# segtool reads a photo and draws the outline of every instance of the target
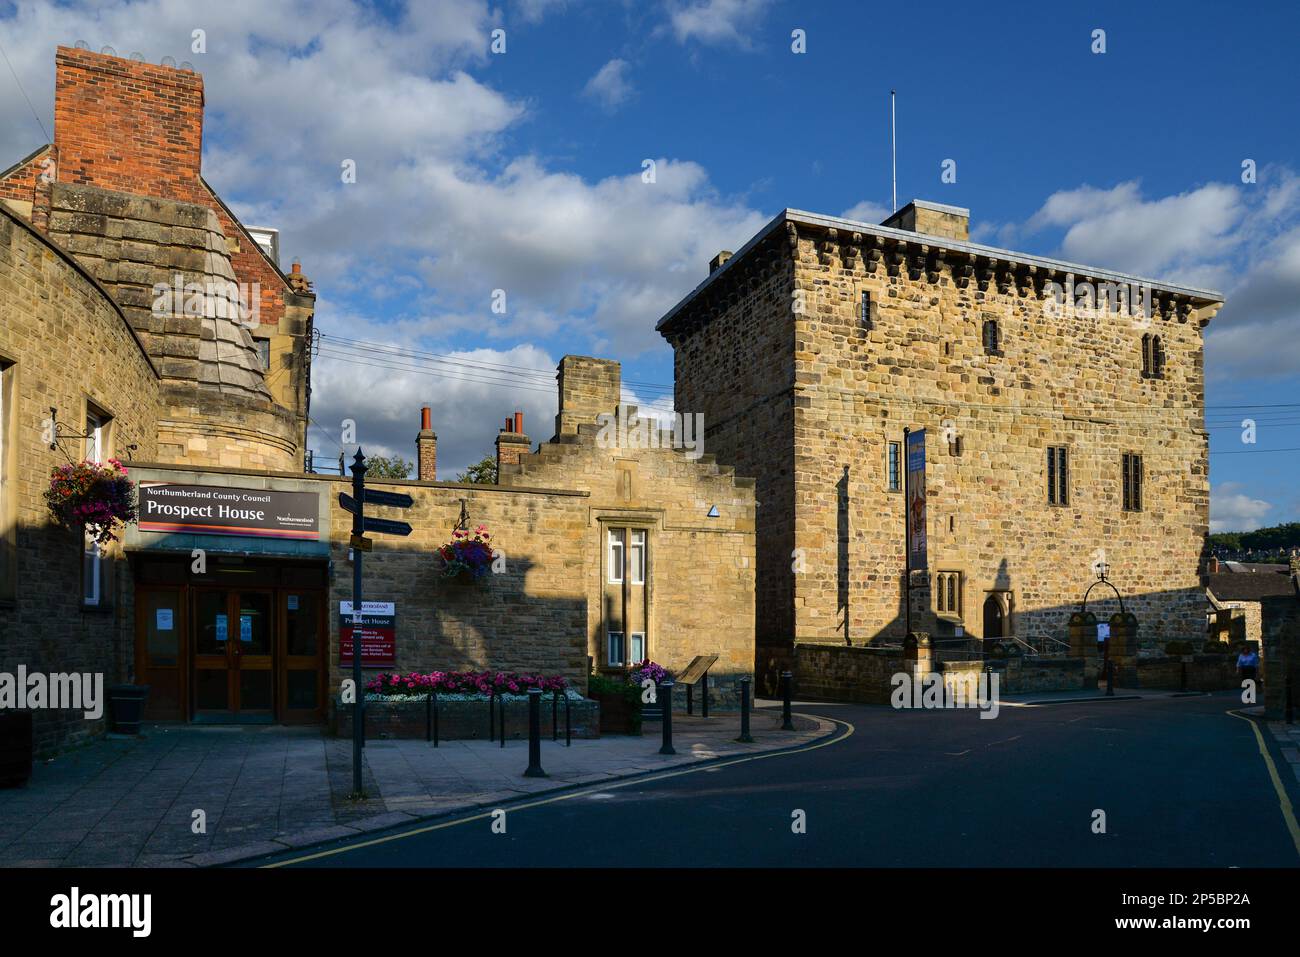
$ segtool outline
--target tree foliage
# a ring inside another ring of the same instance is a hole
[[[498,480],[497,462],[494,457],[489,456],[469,466],[465,472],[456,475],[456,482],[479,484],[496,484]]]

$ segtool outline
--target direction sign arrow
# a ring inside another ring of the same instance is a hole
[[[406,536],[410,534],[413,528],[409,523],[375,518],[367,516],[363,520],[364,530],[368,532]]]
[[[364,502],[378,505],[399,508],[410,508],[413,504],[413,497],[407,494],[387,492],[366,488],[364,494]]]
[[[408,494],[384,492],[367,488],[364,492],[364,502],[380,506],[399,508],[407,508],[413,506],[413,498]],[[354,515],[358,511],[355,499],[351,496],[340,492],[338,498],[340,506]]]

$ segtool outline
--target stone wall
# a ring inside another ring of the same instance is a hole
[[[1261,607],[1264,679],[1264,700],[1267,718],[1278,720],[1284,717],[1287,700],[1287,689],[1289,684],[1293,709],[1300,709],[1300,602],[1293,595],[1262,598]]]
[[[432,739],[433,705],[421,697],[410,701],[370,701],[365,705],[366,739]],[[491,719],[488,713],[488,701],[452,701],[441,699],[437,708],[437,736],[439,741],[500,739],[500,704]],[[599,704],[589,699],[569,702],[569,736],[574,739],[594,739],[600,736]],[[507,741],[528,741],[528,702],[511,700],[505,704],[505,736]],[[562,698],[556,707],[553,726],[552,696],[544,695],[541,702],[541,737],[544,742],[551,742],[553,730],[557,730],[559,742],[564,743],[566,732],[565,704]],[[334,703],[332,731],[340,737],[351,739],[352,731],[352,706]]]
[[[891,679],[895,674],[910,673],[911,669],[901,650],[857,646],[797,643],[794,648],[794,693],[801,698],[816,698],[861,703],[888,704],[892,690]]]
[[[710,675],[714,693],[726,699],[738,677],[752,673],[754,658],[755,483],[716,462],[711,454],[692,460],[681,447],[639,448],[608,441],[597,422],[588,422],[500,471],[501,485],[580,491],[587,496],[581,543],[587,563],[584,570],[587,650],[603,671],[604,544],[609,525],[645,528],[647,535],[647,651],[650,658],[675,672],[686,667],[695,655],[718,655]]]
[[[741,260],[728,262],[721,270],[738,273],[723,299],[703,305],[663,331],[674,350],[676,411],[704,415],[704,451],[743,475],[755,477],[757,540],[755,595],[758,688],[772,681],[787,661],[794,622],[795,511],[794,506],[795,471],[802,465],[794,447],[794,350],[791,267],[775,242],[768,241]]]
[[[160,379],[120,308],[75,259],[44,238],[23,218],[0,206],[0,364],[2,368],[4,483],[0,496],[0,669],[12,674],[20,663],[31,672],[90,672],[103,674],[105,687],[126,678],[129,652],[115,637],[124,615],[122,581],[111,574],[119,548],[110,545],[103,566],[106,576],[102,603],[93,609],[82,605],[83,540],[79,534],[52,526],[43,496],[52,468],[84,457],[84,439],[66,438],[52,451],[43,432],[52,405],[67,433],[83,434],[88,401],[112,417],[108,432],[108,454],[128,457],[128,445],[137,445],[136,455],[153,455],[157,449],[154,422]],[[42,753],[101,731],[103,722],[85,722],[80,712],[44,711],[35,714],[36,745]]]

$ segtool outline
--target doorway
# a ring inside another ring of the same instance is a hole
[[[273,593],[269,590],[241,590],[214,588],[195,588],[194,594],[193,636],[194,720],[272,721],[274,717],[274,685],[273,652],[276,636],[273,608]]]
[[[1001,639],[1004,635],[1005,616],[1001,602],[997,595],[991,594],[986,598],[983,608],[983,637],[986,641],[992,639]]]
[[[313,724],[323,720],[326,697],[328,630],[325,566],[266,561],[214,562],[215,568],[196,574],[184,560],[142,557],[136,562],[136,676],[151,688],[146,707],[147,720],[207,722]]]

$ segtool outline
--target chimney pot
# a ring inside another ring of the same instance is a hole
[[[523,415],[522,411],[516,410],[514,414],[514,424],[513,431],[516,433],[523,434]]]
[[[421,408],[421,426],[422,430],[431,430],[431,408],[427,405]]]

